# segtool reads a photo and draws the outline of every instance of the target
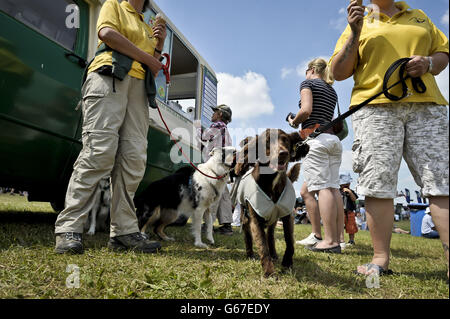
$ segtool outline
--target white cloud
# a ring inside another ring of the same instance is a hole
[[[286,79],[290,74],[294,72],[295,71],[291,68],[287,68],[283,67],[281,71],[281,77],[282,79]]]
[[[336,17],[336,18],[330,20],[329,23],[330,26],[335,29],[342,32],[346,27],[348,22],[347,21],[347,12],[345,8],[341,8],[338,12],[338,14]]]
[[[449,9],[447,9],[446,13],[443,15],[441,19],[441,23],[447,26],[449,26]]]
[[[269,115],[273,113],[274,107],[270,95],[270,89],[266,79],[263,75],[250,71],[241,77],[225,73],[217,73],[218,83],[218,104],[226,104],[231,107],[233,114],[233,119],[239,120],[253,118],[263,115]]]

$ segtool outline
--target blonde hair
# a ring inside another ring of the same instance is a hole
[[[314,72],[320,76],[324,81],[330,85],[333,85],[334,81],[334,78],[330,69],[327,62],[324,59],[320,58],[316,58],[308,63],[308,69],[314,69]]]

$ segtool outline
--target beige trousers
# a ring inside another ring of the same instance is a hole
[[[103,177],[111,175],[111,205],[110,210],[111,220],[110,237],[139,232],[138,224],[133,200],[134,195],[145,172],[147,155],[147,136],[149,124],[149,113],[147,99],[143,80],[136,79],[127,75],[123,81],[115,80],[115,92],[113,92],[112,77],[101,75],[95,72],[90,72],[82,89],[83,103],[83,120],[82,135],[83,147],[75,164],[66,195],[65,202],[65,208],[59,215],[55,224],[55,233],[72,232],[82,233],[90,211],[94,203],[94,196],[98,183]]]

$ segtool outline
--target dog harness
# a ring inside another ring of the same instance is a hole
[[[243,176],[238,188],[237,193],[239,203],[244,206],[247,201],[252,206],[253,210],[269,224],[275,223],[278,219],[286,216],[292,213],[296,200],[295,191],[291,182],[287,177],[285,188],[276,204],[274,203],[270,197],[261,189],[252,176],[253,168]]]

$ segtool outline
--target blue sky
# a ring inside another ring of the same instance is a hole
[[[234,116],[233,122],[229,125],[230,129],[247,128],[280,128],[289,132],[293,130],[284,121],[287,113],[298,111],[299,85],[304,79],[304,73],[307,62],[315,57],[324,57],[328,59],[332,54],[337,40],[346,26],[346,10],[349,0],[324,0],[320,1],[286,0],[277,1],[261,0],[230,0],[226,1],[210,0],[156,0],[155,2],[165,13],[216,72],[219,81],[218,103],[226,102],[232,108]],[[449,17],[449,0],[410,0],[406,2],[412,7],[422,9],[448,37]],[[342,113],[348,110],[353,79],[335,83],[335,88],[338,94]],[[352,172],[353,179],[352,188],[356,187],[356,175],[351,170],[351,145],[353,138],[349,119],[350,135],[343,141],[344,151],[341,172]],[[398,191],[408,187],[413,194],[418,188],[403,161],[399,174]],[[438,77],[438,82],[444,94],[448,100],[448,68]],[[295,185],[297,194],[303,177]],[[403,198],[398,198],[395,202],[403,202]]]

